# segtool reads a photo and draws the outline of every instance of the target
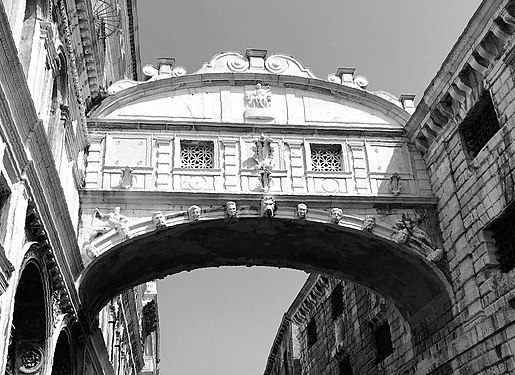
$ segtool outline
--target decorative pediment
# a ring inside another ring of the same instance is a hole
[[[304,77],[307,78],[316,78],[309,68],[304,67],[298,60],[291,56],[280,54],[275,54],[267,57],[267,50],[259,49],[247,49],[245,55],[238,52],[225,52],[215,55],[210,62],[204,64],[195,74],[218,73],[257,73],[280,74]]]

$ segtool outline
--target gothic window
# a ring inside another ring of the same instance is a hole
[[[308,348],[311,348],[317,341],[317,335],[316,322],[314,318],[308,323],[307,328],[307,342]]]
[[[488,91],[486,91],[471,109],[460,125],[459,129],[467,151],[470,157],[474,158],[487,143],[497,132],[500,128],[500,126],[493,104],[492,100]]]
[[[330,144],[326,145],[320,144],[310,144],[311,153],[312,171],[342,171],[342,149],[341,145],[337,144]]]
[[[180,157],[181,161],[181,167],[187,169],[214,169],[214,146],[212,141],[193,141],[185,140],[181,142],[181,153]]]
[[[338,375],[352,375],[352,368],[349,356],[344,356],[338,363]]]
[[[334,289],[331,294],[330,300],[331,298],[332,317],[333,321],[337,319],[343,312],[344,311],[343,296],[342,284],[338,284]]]
[[[385,322],[374,329],[373,333],[377,354],[376,360],[379,362],[383,361],[388,356],[393,353],[393,345],[391,337],[390,327],[388,323]]]
[[[515,268],[515,228],[512,221],[515,220],[515,207],[512,205],[498,218],[490,225],[488,229],[492,235],[492,236],[495,241],[495,245],[497,257],[499,263],[499,267],[502,272],[508,272],[514,268]]]

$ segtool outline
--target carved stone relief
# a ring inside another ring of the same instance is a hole
[[[308,209],[307,205],[303,203],[299,203],[297,206],[297,217],[298,219],[305,220],[307,215]]]
[[[237,216],[237,207],[236,203],[232,201],[228,201],[225,205],[225,212],[228,219],[235,219]]]
[[[401,179],[399,174],[398,173],[394,173],[390,178],[388,184],[388,188],[391,194],[395,196],[399,195],[401,191],[402,187]]]
[[[272,180],[273,159],[274,155],[274,149],[272,146],[272,139],[268,137],[263,134],[262,133],[260,137],[255,143],[255,153],[253,158],[256,163],[256,167],[259,171],[260,176],[259,179],[260,184],[260,188],[267,192],[270,189]]]
[[[135,177],[133,173],[132,174],[133,170],[128,166],[123,169],[122,169],[120,178],[118,186],[115,188],[128,189],[132,188],[134,179]]]
[[[165,217],[161,211],[156,211],[158,212],[153,213],[152,217],[152,221],[156,229],[160,229],[166,227],[166,221]]]
[[[332,208],[330,211],[330,223],[336,224],[340,224],[339,223],[342,217],[343,213],[342,209],[338,208]]]
[[[367,215],[362,225],[362,229],[363,231],[372,232],[373,229],[376,223],[376,220],[374,216],[368,215]]]
[[[247,92],[244,97],[244,102],[245,108],[244,117],[247,119],[252,119],[271,120],[275,117],[271,111],[272,96],[271,89],[269,85],[264,89],[261,83],[257,83],[255,90]]]
[[[196,205],[193,205],[188,208],[188,217],[190,222],[196,222],[200,220],[200,218],[202,211],[200,207]]]
[[[260,208],[261,206],[261,217],[266,217],[271,218],[275,215],[274,214],[277,209],[275,198],[271,196],[264,196],[261,201]]]
[[[120,213],[120,207],[115,207],[113,212],[111,213],[104,214],[97,209],[95,209],[95,213],[94,217],[101,219],[105,223],[94,227],[90,235],[90,241],[94,240],[95,238],[112,230],[113,229],[123,237],[130,237],[128,226],[130,219],[126,216]]]

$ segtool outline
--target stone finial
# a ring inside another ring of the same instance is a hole
[[[227,216],[228,219],[232,219],[236,218],[237,214],[237,206],[235,202],[233,201],[227,201],[225,205],[225,212]]]
[[[275,198],[271,196],[264,196],[261,200],[261,206],[260,204],[261,210],[261,217],[268,217],[270,218],[274,216],[274,214],[277,209]]]
[[[196,205],[193,205],[188,208],[188,217],[190,222],[195,222],[199,221],[201,214],[202,211],[200,207]]]
[[[161,211],[157,211],[152,214],[152,221],[157,230],[166,226],[166,219],[162,212]]]
[[[265,70],[265,59],[267,55],[267,50],[263,49],[251,48],[247,48],[245,54],[248,59],[250,63],[250,68],[253,69],[261,69]]]
[[[308,209],[307,205],[303,203],[299,203],[297,206],[297,217],[302,220],[306,219]]]
[[[399,100],[402,104],[403,108],[410,114],[414,114],[415,108],[414,100],[416,96],[417,95],[411,94],[401,94],[399,98]]]
[[[175,58],[171,57],[159,57],[161,58],[157,58],[157,68],[159,72],[160,75],[171,75],[172,71],[175,66]]]
[[[354,67],[339,67],[337,70],[335,75],[339,78],[340,78],[342,84],[348,83],[351,84],[354,82],[354,75],[356,68]]]
[[[375,217],[371,215],[367,215],[362,225],[362,229],[363,231],[372,232],[373,229],[376,223],[376,221]]]
[[[342,209],[338,208],[332,208],[330,211],[330,222],[334,224],[339,224],[340,221],[343,215],[343,213]]]

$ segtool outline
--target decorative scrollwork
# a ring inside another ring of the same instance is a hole
[[[288,62],[283,58],[279,56],[272,56],[268,58],[267,58],[265,62],[265,65],[266,69],[272,73],[279,74],[285,71],[288,67]]]
[[[243,72],[249,69],[249,63],[247,60],[242,57],[233,56],[232,58],[227,61],[227,65],[229,69],[230,70],[234,72]]]

